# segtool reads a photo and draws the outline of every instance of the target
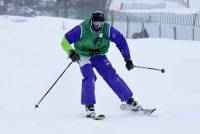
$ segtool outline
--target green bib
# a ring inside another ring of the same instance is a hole
[[[93,32],[91,29],[90,25],[90,21],[88,20],[86,20],[81,23],[81,28],[82,28],[80,40],[74,43],[75,50],[77,54],[85,56],[93,56],[100,55],[104,54],[108,52],[108,49],[110,45],[109,34],[109,29],[110,25],[107,23],[104,24],[103,28],[101,33],[97,32]]]

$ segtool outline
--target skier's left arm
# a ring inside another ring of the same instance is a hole
[[[126,40],[124,36],[116,29],[112,26],[110,28],[110,40],[115,43],[122,55],[126,63],[126,68],[129,70],[133,69],[134,66],[132,61],[131,58],[129,48]]]
[[[125,38],[124,37],[119,31],[112,26],[110,28],[110,40],[115,43],[121,53],[125,60],[131,59],[130,54],[129,48]]]

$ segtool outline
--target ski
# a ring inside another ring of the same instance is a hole
[[[101,120],[105,119],[105,115],[99,114],[101,115],[91,116],[93,117],[89,116],[85,116],[88,118],[90,118],[94,120]]]
[[[101,120],[105,119],[105,115],[101,115],[103,114],[99,115],[96,115],[95,118],[92,119],[96,120]]]
[[[121,104],[120,107],[121,110],[128,111],[140,114],[146,115],[150,115],[157,110],[155,109],[157,108],[148,109],[142,108],[144,109],[136,110],[132,110],[126,105],[128,104]]]

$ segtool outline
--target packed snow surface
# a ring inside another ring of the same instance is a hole
[[[8,16],[0,16],[0,113],[0,133],[3,134],[98,134],[123,134],[148,134],[199,134],[200,130],[199,126],[200,122],[200,87],[199,83],[200,77],[200,42],[190,41],[181,41],[154,39],[127,40],[130,48],[131,55],[135,65],[163,68],[167,71],[163,74],[158,71],[154,71],[135,68],[130,71],[126,70],[124,60],[115,45],[116,44],[112,44],[107,55],[113,66],[133,91],[135,99],[146,108],[157,108],[157,111],[151,116],[136,115],[128,112],[120,111],[119,107],[121,103],[119,99],[96,72],[98,78],[96,82],[96,101],[97,99],[96,109],[97,113],[106,115],[106,119],[102,121],[96,121],[88,119],[84,117],[84,106],[80,105],[81,84],[82,76],[77,63],[72,64],[60,80],[46,97],[40,105],[39,109],[35,110],[34,106],[46,92],[61,73],[70,62],[66,54],[62,49],[60,43],[64,34],[82,21],[58,18],[44,17],[27,18]]]

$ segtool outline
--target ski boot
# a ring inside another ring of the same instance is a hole
[[[86,111],[86,117],[91,118],[95,118],[96,116],[94,105],[85,105]]]
[[[136,101],[132,98],[130,98],[126,103],[128,107],[129,110],[132,111],[141,111],[143,109],[141,105],[137,103],[139,102]]]

